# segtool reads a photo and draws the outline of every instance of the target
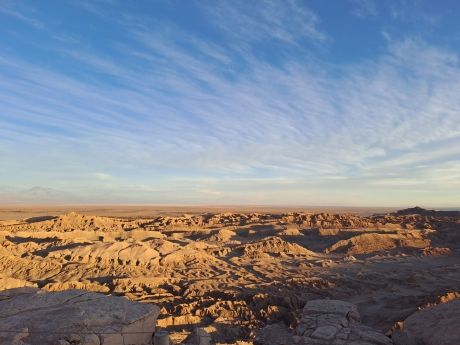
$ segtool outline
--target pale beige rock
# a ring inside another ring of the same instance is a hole
[[[209,237],[209,240],[212,241],[216,241],[223,242],[231,240],[231,239],[236,237],[237,235],[234,231],[227,229],[221,229],[216,232],[216,233]]]
[[[63,292],[47,292],[34,288],[4,290],[0,295],[0,309],[1,329],[18,330],[18,334],[23,334],[22,327],[27,326],[27,336],[20,338],[24,343],[33,345],[37,344],[46,345],[61,343],[88,345],[97,344],[96,335],[100,344],[120,345],[132,343],[140,343],[147,344],[151,341],[159,311],[158,306],[135,303],[121,297],[114,297],[78,290],[70,290]],[[0,345],[10,345],[17,334],[0,332]],[[93,336],[85,336],[89,332],[93,333]]]
[[[143,215],[122,213],[127,218],[101,217],[95,215],[103,210],[98,208],[91,215],[67,214],[52,217],[38,214],[33,218],[0,224],[0,276],[0,289],[17,286],[36,285],[48,290],[59,291],[75,288],[123,296],[131,300],[162,305],[162,314],[159,323],[169,331],[174,343],[181,343],[195,326],[203,326],[217,344],[252,342],[255,331],[268,324],[284,323],[293,332],[302,330],[298,324],[302,308],[307,302],[323,297],[348,301],[358,305],[365,323],[385,332],[418,308],[438,303],[438,294],[450,293],[441,300],[457,297],[460,275],[459,255],[460,244],[460,219],[453,217],[439,217],[431,212],[419,215],[386,215],[368,216],[273,209],[269,212],[256,212],[249,208],[243,212],[191,211],[184,214],[176,210],[173,214],[150,214],[145,209]],[[337,345],[349,342],[364,344],[377,340],[374,331],[341,314],[328,313],[304,319],[302,335],[292,335],[292,341],[300,344],[307,339],[310,343],[323,344],[330,340],[321,339],[336,331],[333,341]],[[107,335],[106,341],[120,342],[120,334]],[[26,333],[18,334],[17,342],[24,342]],[[106,216],[113,209],[103,209]],[[322,328],[317,328],[316,321],[321,321]]]
[[[110,291],[109,287],[100,284],[95,282],[68,281],[68,282],[49,283],[44,286],[43,289],[51,292],[56,291],[63,291],[71,289],[76,289],[89,291],[94,292],[107,293]]]
[[[140,242],[115,242],[113,243],[97,243],[79,246],[75,248],[52,251],[48,255],[48,257],[58,259],[62,258],[68,261],[76,261],[85,263],[96,262],[102,262],[106,264],[125,265],[147,265],[159,257],[159,253],[147,244]]]
[[[279,233],[280,236],[301,236],[302,234],[299,229],[299,227],[295,224],[289,224],[281,231]]]
[[[0,273],[0,285],[1,289],[10,289],[22,287],[37,287],[37,284],[20,279],[17,279],[12,277],[6,276]]]
[[[245,255],[252,256],[256,256],[260,254],[281,254],[281,253],[293,255],[314,256],[317,254],[297,244],[288,242],[276,236],[271,236],[273,237],[268,237],[261,240],[246,244],[241,247]]]
[[[362,234],[355,236],[348,240],[340,240],[325,251],[329,253],[334,252],[342,252],[349,255],[364,254],[401,247],[414,248],[424,248],[430,246],[430,240],[426,238],[419,232],[414,231],[410,233],[396,234],[380,234],[376,233]]]

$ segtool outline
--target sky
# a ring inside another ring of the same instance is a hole
[[[460,3],[455,0],[391,0],[385,1],[363,0],[243,0],[157,1],[89,0],[0,0],[0,203],[50,202],[144,204],[218,204],[460,207]]]

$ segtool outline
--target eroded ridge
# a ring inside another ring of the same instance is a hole
[[[127,297],[132,300],[156,304],[162,309],[157,321],[158,326],[171,332],[173,340],[179,342],[185,339],[195,327],[202,327],[217,343],[252,342],[257,330],[271,323],[281,323],[293,331],[307,301],[324,298],[337,299],[357,305],[360,311],[362,323],[388,335],[398,328],[397,324],[424,306],[440,303],[440,296],[457,296],[460,291],[460,216],[454,212],[442,213],[415,208],[390,214],[362,217],[358,215],[298,212],[277,214],[271,213],[230,213],[187,215],[176,217],[160,216],[136,219],[89,216],[72,213],[57,216],[0,222],[0,285],[2,289],[21,287],[38,287],[46,291],[77,289]]]

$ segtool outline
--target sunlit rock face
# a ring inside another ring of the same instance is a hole
[[[141,218],[117,218],[82,215],[75,213],[0,221],[0,291],[13,288],[40,288],[43,292],[37,295],[74,289],[114,296],[122,296],[128,300],[142,302],[143,306],[157,305],[162,309],[156,324],[167,331],[176,344],[186,340],[196,327],[204,330],[217,345],[253,341],[256,331],[269,325],[298,338],[319,342],[330,336],[337,342],[353,339],[340,339],[348,326],[310,327],[301,334],[291,333],[309,318],[303,317],[304,306],[318,299],[338,300],[358,306],[362,322],[378,332],[390,334],[396,323],[401,322],[421,307],[437,302],[439,296],[458,296],[460,275],[460,217],[450,214],[409,210],[400,213],[369,216],[309,212],[257,213],[248,208],[246,213],[210,213],[176,216],[163,215]],[[334,321],[339,319],[360,329],[354,320],[331,313],[317,317]]]

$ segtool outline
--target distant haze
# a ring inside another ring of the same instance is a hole
[[[1,1],[0,6],[0,204],[90,204],[271,205],[309,205],[455,208],[460,206],[460,69],[459,60],[460,4],[452,1],[399,1],[349,0],[333,2],[284,0],[262,1],[39,1]]]

